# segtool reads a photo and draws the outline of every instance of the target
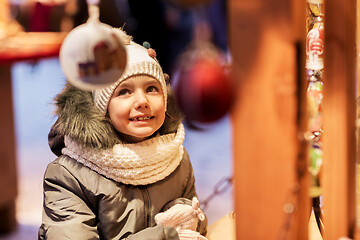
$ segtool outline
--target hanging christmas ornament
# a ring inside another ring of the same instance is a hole
[[[308,111],[309,120],[308,127],[311,132],[319,132],[322,126],[322,110],[323,88],[323,84],[321,80],[317,80],[316,78],[310,78],[313,80],[309,83],[307,91]]]
[[[310,15],[315,16],[322,16],[324,11],[323,8],[323,0],[307,0],[308,6],[310,13]]]
[[[306,52],[307,56],[306,67],[308,69],[317,70],[321,70],[324,66],[322,57],[324,42],[324,33],[323,24],[320,23],[316,25],[315,24],[314,28],[309,31],[307,35],[306,42]]]
[[[234,95],[232,83],[230,79],[229,71],[226,64],[226,59],[220,50],[208,41],[199,40],[195,38],[195,40],[186,52],[184,52],[180,58],[179,65],[179,73],[175,90],[178,103],[183,112],[188,120],[192,122],[209,123],[217,121],[225,115],[230,109]],[[207,35],[203,33],[202,36]]]
[[[323,15],[324,17],[323,10],[323,0],[307,0],[308,4],[307,29],[308,33],[306,39],[306,52],[307,56],[306,63],[306,69],[319,70],[323,69],[324,65],[322,56],[323,52],[324,42],[324,28]]]
[[[99,21],[99,14],[98,1],[92,1],[88,0],[89,12],[89,18],[87,22],[73,29],[66,37],[61,47],[59,57],[61,66],[68,81],[76,87],[85,90],[92,90],[105,87],[110,85],[120,78],[126,66],[126,51],[120,39],[113,32],[112,27]]]
[[[306,63],[306,67],[309,79],[308,80],[309,82],[307,90],[308,129],[308,130],[304,137],[310,142],[309,151],[309,155],[308,170],[311,176],[310,191],[310,196],[315,199],[323,194],[322,188],[320,182],[320,176],[323,156],[321,136],[322,136],[322,110],[323,88],[322,73],[324,65],[322,56],[324,47],[323,43],[324,41],[323,4],[323,0],[307,0],[308,4],[308,8],[306,22],[306,28],[308,32],[306,40],[306,52],[307,56]],[[321,222],[318,218],[316,222]]]
[[[314,28],[314,25],[322,21],[324,14],[323,0],[307,0],[307,11],[306,24],[306,28],[307,32]]]
[[[317,176],[319,172],[322,165],[323,153],[323,152],[321,148],[321,142],[317,142],[313,144],[312,145],[310,151],[310,162],[308,168],[309,172],[314,176]]]

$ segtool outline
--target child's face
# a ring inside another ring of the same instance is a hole
[[[109,102],[108,111],[112,124],[116,130],[122,134],[126,141],[131,142],[138,142],[146,139],[158,130],[163,124],[165,117],[165,106],[162,89],[160,83],[155,79],[149,76],[141,75],[132,77],[119,84],[115,90]]]

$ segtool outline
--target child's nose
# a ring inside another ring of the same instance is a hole
[[[149,105],[148,100],[145,93],[142,91],[137,91],[135,95],[135,108],[137,109],[143,107],[147,108]]]

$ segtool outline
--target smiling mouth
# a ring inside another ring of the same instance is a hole
[[[130,121],[144,121],[149,120],[154,118],[154,116],[150,116],[152,117],[143,117],[131,118]]]

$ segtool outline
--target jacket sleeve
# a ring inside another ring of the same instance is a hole
[[[99,239],[95,214],[93,212],[90,208],[90,204],[86,202],[86,197],[81,189],[80,185],[74,176],[64,167],[56,163],[50,163],[45,173],[43,186],[44,190],[44,196],[43,217],[42,224],[39,230],[39,239],[75,239],[80,240]]]
[[[185,148],[184,150],[184,158],[183,160],[185,164],[187,172],[186,184],[184,188],[183,194],[181,198],[178,198],[168,203],[163,207],[162,211],[165,211],[177,204],[185,204],[192,205],[192,201],[191,201],[193,197],[197,197],[195,185],[195,179],[193,169],[187,152]],[[205,220],[201,221],[199,219],[199,222],[197,230],[200,234],[205,235],[207,231],[207,223],[208,223],[206,215],[205,216]]]
[[[188,177],[187,183],[184,191],[183,198],[189,199],[190,200],[185,202],[188,202],[186,203],[191,205],[191,201],[193,197],[197,197],[195,185],[195,180],[193,168],[189,157],[187,152],[185,149],[185,156],[187,164],[189,164]],[[197,230],[200,234],[205,235],[207,231],[207,227],[208,221],[206,215],[204,214],[205,215],[205,219],[202,221],[199,220],[198,226]]]
[[[175,228],[161,225],[158,225],[154,227],[150,227],[136,233],[126,238],[126,240],[145,240],[143,239],[150,240],[179,240],[179,237],[177,232]]]

